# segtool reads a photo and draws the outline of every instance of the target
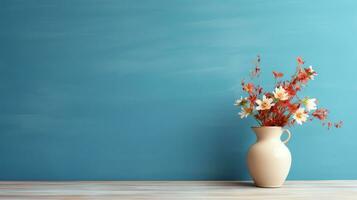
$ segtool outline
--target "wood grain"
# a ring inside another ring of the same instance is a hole
[[[10,200],[14,199],[21,200],[27,199],[50,200],[56,199],[61,200],[83,200],[87,199],[94,200],[100,200],[123,199],[127,200],[136,199],[229,199],[260,200],[273,199],[277,200],[281,199],[298,200],[322,199],[327,200],[333,199],[346,200],[353,200],[357,199],[357,181],[289,181],[281,188],[270,189],[254,187],[251,182],[213,181],[172,181],[168,182],[162,181],[121,181],[113,182],[110,181],[106,182],[0,182],[0,199],[5,199]]]

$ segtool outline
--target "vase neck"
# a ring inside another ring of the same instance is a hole
[[[257,137],[257,141],[270,140],[279,140],[280,142],[280,138],[282,134],[283,130],[281,127],[255,127],[257,128],[253,128],[254,132],[255,132]]]

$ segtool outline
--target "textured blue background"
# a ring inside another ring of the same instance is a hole
[[[190,1],[94,1],[90,0],[38,1],[0,0],[0,180],[143,180],[249,179],[245,163],[245,157],[248,147],[256,139],[249,127],[255,124],[253,120],[240,120],[236,115],[238,111],[232,104],[235,98],[241,97],[239,82],[250,70],[252,61],[258,53],[262,56],[263,80],[269,87],[272,83],[271,69],[289,73],[295,69],[295,58],[301,54],[309,64],[315,65],[319,75],[306,89],[304,94],[319,98],[321,105],[330,108],[334,120],[343,119],[345,123],[344,129],[328,131],[316,124],[292,128],[293,136],[289,146],[293,155],[293,163],[289,179],[357,179],[356,133],[355,129],[357,88],[356,84],[357,42],[357,18],[355,1],[210,1],[206,0]]]

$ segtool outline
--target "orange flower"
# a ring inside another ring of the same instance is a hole
[[[274,76],[276,79],[279,78],[283,77],[283,73],[274,71],[272,72]]]
[[[300,104],[290,104],[289,102],[288,108],[290,112],[291,113],[295,113],[297,110],[298,108],[299,110]]]
[[[252,93],[254,89],[254,84],[253,83],[249,83],[243,86],[243,90],[249,93]]]
[[[255,101],[257,100],[257,96],[256,95],[252,95],[248,97],[248,99],[250,102],[250,103],[254,105]]]

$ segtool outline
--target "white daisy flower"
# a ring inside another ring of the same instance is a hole
[[[289,95],[286,91],[281,85],[279,88],[275,88],[275,91],[273,93],[275,98],[280,100],[283,101],[288,100],[289,96]]]
[[[300,108],[294,113],[293,118],[298,124],[302,125],[303,122],[306,122],[308,117],[309,117],[306,113],[304,108]]]
[[[256,108],[256,110],[269,110],[272,106],[276,105],[273,103],[272,104],[273,100],[272,98],[266,98],[265,94],[264,96],[263,94],[263,98],[262,100],[258,99],[255,102],[259,105]]]
[[[247,102],[247,97],[243,98],[242,96],[241,98],[236,100],[234,104],[236,106],[244,106]]]
[[[251,114],[252,110],[249,108],[242,107],[241,110],[241,112],[237,113],[240,115],[241,119],[245,118],[249,116]]]
[[[316,110],[317,108],[317,100],[316,98],[308,99],[310,98],[305,98],[301,101],[302,103],[306,108],[307,112],[308,111]]]

